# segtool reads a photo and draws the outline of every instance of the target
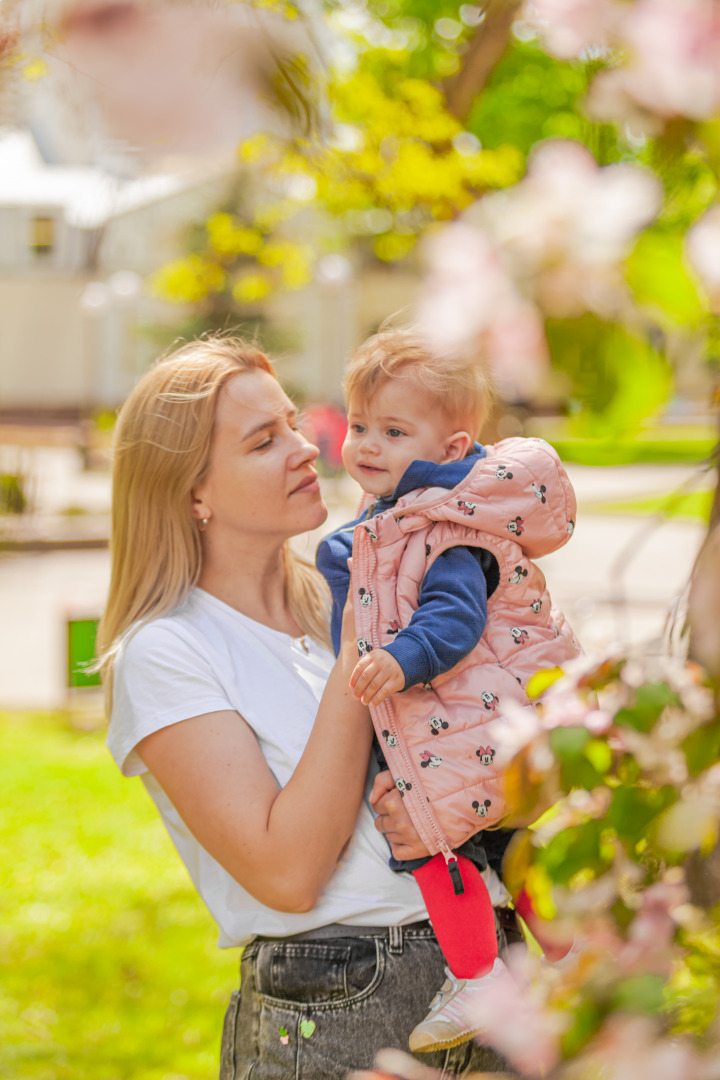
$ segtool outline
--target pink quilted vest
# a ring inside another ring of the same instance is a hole
[[[503,779],[494,762],[494,743],[507,701],[532,708],[524,688],[535,671],[563,663],[580,652],[565,617],[552,607],[542,571],[529,560],[561,548],[573,533],[576,511],[574,492],[556,451],[540,438],[511,438],[486,448],[487,454],[455,489],[428,488],[408,493],[391,509],[355,527],[353,539],[352,587],[359,652],[390,643],[398,629],[407,625],[417,605],[420,586],[430,564],[443,550],[456,545],[478,546],[492,552],[499,566],[500,584],[489,599],[487,626],[477,646],[455,667],[426,686],[418,686],[392,696],[370,712],[393,777],[420,836],[431,854],[442,852],[449,861],[455,848],[481,829],[500,825],[512,809],[505,801]]]

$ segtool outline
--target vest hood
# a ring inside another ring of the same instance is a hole
[[[574,531],[577,507],[574,492],[557,453],[545,440],[534,438],[511,438],[487,447],[485,456],[477,460],[468,475],[451,491],[436,487],[412,492],[398,500],[392,512],[403,533],[424,525],[429,517],[437,521],[451,521],[505,539],[512,538],[528,558],[538,558],[557,550],[567,542]]]

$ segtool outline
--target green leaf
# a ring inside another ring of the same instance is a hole
[[[572,1058],[584,1047],[601,1025],[604,1015],[594,1002],[585,999],[574,1011],[572,1025],[568,1031],[564,1033],[561,1039],[562,1054],[566,1058]]]
[[[554,729],[550,735],[550,746],[561,765],[561,782],[564,790],[569,791],[575,788],[584,788],[590,790],[602,783],[604,773],[609,768],[611,761],[611,754],[606,745],[598,740],[593,740],[586,729],[577,727],[564,727]]]
[[[580,755],[591,738],[590,734],[585,728],[577,727],[559,727],[552,730],[550,734],[550,747],[557,758],[572,757]]]
[[[542,865],[551,879],[556,882],[566,884],[578,873],[589,870],[596,874],[603,873],[613,859],[607,855],[608,849],[601,844],[601,824],[595,821],[590,821],[581,825],[566,829],[554,837],[544,848],[538,849],[537,861]]]
[[[612,765],[612,752],[606,742],[598,739],[592,739],[586,745],[584,751],[584,755],[591,763],[594,768],[599,774],[606,774]]]
[[[613,917],[617,926],[621,931],[625,931],[631,924],[635,916],[636,912],[626,906],[620,897],[617,898],[611,908]]]
[[[613,996],[613,1008],[648,1014],[657,1014],[662,1010],[663,1006],[665,980],[661,975],[645,974],[624,979],[617,987]]]
[[[668,786],[660,788],[637,788],[622,786],[615,790],[608,814],[608,822],[613,826],[620,837],[634,844],[645,836],[649,824],[677,799],[678,793],[675,788]]]
[[[647,338],[638,336],[617,324],[602,321],[594,315],[587,314],[575,319],[547,319],[546,330],[554,367],[566,375],[570,383],[571,406],[574,410],[570,434],[581,437],[613,439],[637,432],[645,419],[655,413],[667,399],[671,389],[671,372],[666,358],[654,349]]]
[[[690,733],[681,745],[685,754],[689,775],[695,776],[702,772],[720,759],[720,721],[715,720]]]
[[[684,325],[698,323],[704,316],[705,312],[693,280],[687,270],[683,252],[683,235],[659,229],[652,229],[641,235],[627,262],[627,280],[639,304],[650,306],[660,322]]]
[[[642,684],[637,690],[634,704],[630,707],[618,711],[615,718],[616,723],[622,726],[628,726],[642,732],[650,732],[665,707],[670,704],[677,704],[679,700],[675,694],[665,682]]]

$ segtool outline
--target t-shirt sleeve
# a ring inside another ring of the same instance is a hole
[[[147,771],[135,748],[142,739],[156,731],[192,717],[212,712],[234,709],[210,663],[195,643],[167,625],[150,623],[140,628],[122,645],[115,663],[113,687],[113,704],[107,739],[108,747],[117,765],[126,776],[138,775]]]

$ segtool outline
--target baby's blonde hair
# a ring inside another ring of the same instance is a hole
[[[466,431],[475,439],[487,417],[493,396],[491,384],[478,362],[466,357],[438,354],[427,347],[421,334],[415,329],[383,328],[360,347],[349,362],[342,383],[347,404],[369,402],[380,389],[394,378],[409,375],[433,398],[433,404],[443,410],[454,429]]]
[[[238,338],[216,335],[185,344],[150,370],[135,387],[120,411],[115,434],[111,540],[112,568],[108,602],[97,632],[99,666],[111,705],[113,664],[120,644],[131,628],[168,613],[185,598],[199,579],[203,552],[197,523],[192,514],[192,492],[206,475],[209,465],[218,395],[228,381],[238,374],[260,370],[276,377],[271,362],[260,350]],[[315,568],[297,557],[286,543],[283,553],[286,598],[289,610],[302,631],[329,647],[329,593],[322,577]]]

